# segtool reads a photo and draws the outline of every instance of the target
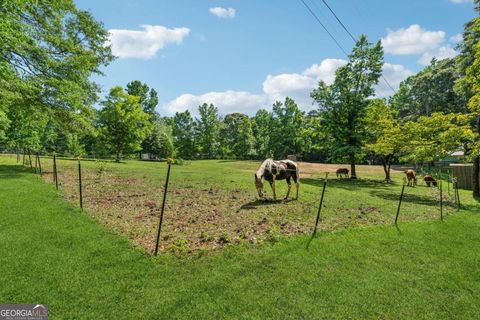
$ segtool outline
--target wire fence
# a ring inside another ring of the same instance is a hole
[[[441,219],[460,208],[460,197],[453,180],[442,180],[450,186],[446,193],[441,184],[427,190],[427,196],[420,196],[412,189],[403,187],[402,195],[393,193],[389,186],[373,181],[355,182],[344,179],[330,179],[328,184],[324,173],[317,172],[301,182],[319,188],[306,188],[301,194],[307,195],[300,201],[293,201],[284,206],[258,200],[253,187],[252,167],[257,165],[240,163],[234,165],[242,174],[232,175],[230,166],[199,167],[192,163],[171,168],[170,181],[165,181],[170,165],[135,161],[115,165],[111,159],[79,159],[57,154],[44,154],[26,149],[11,156],[20,164],[42,176],[45,181],[53,183],[63,197],[87,211],[94,218],[118,233],[126,235],[136,245],[151,253],[169,251],[181,254],[207,250],[214,250],[233,244],[266,241],[278,241],[280,236],[312,233],[312,237],[319,231],[334,231],[361,225],[392,223],[407,220]],[[333,192],[350,194],[349,187],[356,184],[362,188],[370,188],[375,196],[390,201],[382,201],[379,208],[363,206],[360,201],[356,208],[343,206],[332,201],[337,197]],[[440,181],[449,174],[428,172]],[[424,204],[426,209],[421,212],[414,212],[417,204]],[[398,208],[391,203],[399,200]],[[167,214],[163,219],[163,208]],[[322,205],[325,209],[321,216]]]

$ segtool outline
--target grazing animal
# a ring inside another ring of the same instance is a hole
[[[349,178],[349,170],[346,168],[340,168],[336,170],[336,174],[337,178]]]
[[[436,187],[438,184],[436,180],[436,179],[429,175],[425,175],[424,180],[427,186],[430,187],[432,185]]]
[[[410,169],[403,172],[407,175],[406,176],[408,181],[408,186],[412,186],[412,187],[417,185],[417,181],[416,172],[414,170]]]
[[[298,199],[299,189],[299,172],[298,165],[294,161],[290,160],[283,160],[275,161],[271,159],[267,159],[262,163],[260,167],[255,174],[255,184],[258,194],[260,198],[264,198],[263,188],[263,184],[262,180],[264,179],[269,182],[273,192],[273,199],[276,200],[275,183],[276,180],[281,180],[286,179],[288,186],[288,190],[286,195],[284,199],[287,200],[289,196],[291,188],[291,178],[295,182],[296,188],[296,199]]]

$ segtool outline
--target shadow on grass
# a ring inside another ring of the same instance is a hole
[[[433,206],[438,206],[440,201],[430,196],[411,194],[406,191],[403,196],[402,202],[407,202],[424,205]],[[394,201],[398,202],[400,197],[400,193],[394,193],[390,192],[390,193],[379,191],[372,190],[370,193],[375,196],[387,200]]]
[[[339,188],[347,190],[353,190],[361,188],[365,188],[370,189],[374,188],[377,189],[389,190],[391,186],[397,185],[394,183],[388,183],[383,180],[363,179],[357,179],[353,180],[347,179],[332,179],[328,181],[328,187]],[[320,187],[322,187],[324,180],[322,179],[303,178],[300,183]]]
[[[296,199],[281,200],[277,199],[278,200],[269,199],[263,200],[257,199],[244,204],[239,209],[246,210],[256,209],[260,207],[273,205],[284,204],[289,202],[296,201]]]
[[[0,165],[0,179],[17,179],[22,177],[26,175],[27,174],[33,173],[33,170],[28,167],[14,166],[4,165]]]

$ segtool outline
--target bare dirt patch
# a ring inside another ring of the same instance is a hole
[[[257,164],[248,162],[243,166],[234,166],[235,173],[230,174],[228,166],[226,173],[215,177],[210,175],[195,176],[197,168],[175,168],[176,177],[171,182],[167,196],[167,201],[162,230],[160,250],[187,253],[203,250],[216,250],[232,244],[277,241],[280,236],[311,233],[318,204],[318,198],[322,182],[318,178],[322,177],[324,172],[333,172],[346,165],[300,163],[302,181],[300,201],[257,201],[252,179],[248,179]],[[154,249],[163,192],[163,182],[159,176],[151,177],[146,169],[134,173],[117,169],[105,169],[103,164],[87,164],[83,170],[83,181],[84,207],[90,215],[116,232],[125,235],[137,246],[151,253]],[[376,206],[382,202],[389,201],[396,203],[397,195],[380,180],[366,180],[354,182],[334,179],[329,184],[320,228],[324,231],[334,231],[369,225],[391,223],[394,209]],[[76,162],[62,163],[59,177],[61,194],[73,204],[78,205],[78,175]],[[382,176],[383,169],[377,166],[358,166],[358,174]],[[424,205],[435,205],[435,197],[429,197],[424,199],[419,196],[410,196],[406,201],[424,201]],[[430,218],[435,216],[438,209],[434,208],[419,217]],[[52,174],[45,174],[46,181],[52,182]],[[287,189],[285,182],[279,182],[279,188]],[[370,200],[365,200],[364,196],[372,196]],[[278,196],[284,196],[282,190]],[[266,191],[271,192],[266,185]]]

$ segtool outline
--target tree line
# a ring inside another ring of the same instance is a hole
[[[371,44],[365,36],[360,36],[348,57],[347,64],[337,69],[334,82],[328,85],[321,80],[310,95],[316,107],[311,112],[303,112],[292,98],[276,102],[269,108],[260,108],[254,116],[238,113],[220,115],[215,105],[203,103],[194,115],[189,111],[179,112],[169,118],[157,113],[158,95],[156,91],[138,80],[128,83],[126,87],[114,87],[104,99],[100,100],[98,86],[90,80],[92,74],[101,74],[100,68],[110,63],[114,58],[108,45],[108,34],[101,23],[95,20],[89,12],[78,10],[72,0],[55,1],[37,0],[16,1],[5,0],[0,3],[0,38],[3,44],[0,48],[0,142],[11,148],[26,147],[40,151],[64,153],[74,156],[93,155],[100,157],[113,156],[118,160],[124,157],[146,153],[158,158],[206,159],[227,158],[243,159],[284,158],[289,154],[300,155],[304,160],[349,163],[352,178],[356,178],[356,163],[382,163],[385,170],[385,178],[389,181],[392,162],[431,163],[461,149],[474,164],[474,196],[480,196],[479,173],[480,151],[480,18],[476,17],[465,24],[463,38],[458,47],[459,55],[455,58],[431,61],[429,66],[402,82],[397,92],[388,99],[375,98],[375,87],[381,79],[384,55],[380,41]],[[480,0],[474,0],[475,11],[480,14]],[[101,109],[92,107],[100,101]]]

